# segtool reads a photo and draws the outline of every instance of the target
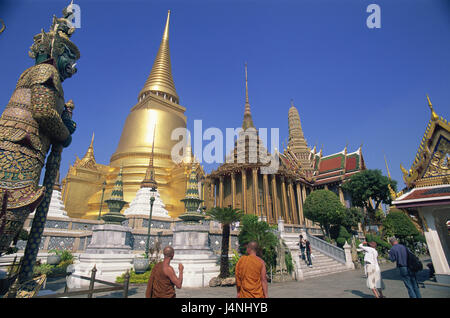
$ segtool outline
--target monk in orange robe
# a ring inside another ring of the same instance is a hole
[[[164,259],[162,262],[156,264],[152,270],[147,286],[145,297],[148,298],[176,298],[175,286],[179,289],[181,289],[183,280],[183,274],[184,266],[179,262],[179,277],[177,277],[173,268],[170,263],[174,256],[174,249],[170,246],[166,246],[163,251]]]
[[[247,252],[248,256],[242,256],[236,265],[235,274],[236,279],[237,295],[238,298],[268,298],[268,288],[265,262],[259,257],[256,254],[259,245],[253,241],[248,243],[247,248]]]

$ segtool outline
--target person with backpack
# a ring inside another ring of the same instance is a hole
[[[389,257],[392,262],[396,262],[399,269],[400,275],[408,292],[410,298],[421,298],[419,287],[417,282],[416,273],[420,270],[421,264],[417,257],[413,254],[403,245],[399,243],[396,238],[391,238],[390,241],[392,247],[389,252]]]

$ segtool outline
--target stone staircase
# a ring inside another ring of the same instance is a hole
[[[315,277],[323,276],[335,273],[347,271],[349,270],[346,265],[339,262],[330,257],[327,256],[312,248],[312,255],[315,257],[312,257],[312,268],[308,267],[304,261],[300,257],[295,261],[300,265],[300,269],[302,270],[304,279]]]
[[[293,259],[299,268],[304,279],[328,275],[330,274],[342,272],[350,270],[345,264],[338,261],[333,258],[326,255],[311,247],[313,257],[312,260],[312,268],[308,267],[305,262],[301,258],[299,246],[297,245],[299,240],[299,234],[293,233],[283,233],[282,237],[291,252]],[[306,258],[306,252],[305,255]]]

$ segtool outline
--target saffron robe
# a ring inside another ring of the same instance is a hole
[[[176,296],[174,285],[168,276],[164,273],[163,268],[163,262],[161,262],[156,264],[152,270],[147,286],[146,294],[146,298],[175,298]]]
[[[263,261],[259,257],[252,255],[248,256],[242,256],[236,265],[235,274],[236,280],[236,284],[240,291],[239,298],[264,298],[263,289],[261,279],[261,274],[263,267]]]

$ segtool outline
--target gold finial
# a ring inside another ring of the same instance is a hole
[[[91,148],[93,148],[93,144],[95,135],[95,133],[94,131],[91,139],[90,149]]]
[[[428,95],[427,94],[428,105],[431,111],[431,118],[433,121],[437,121],[439,118],[439,117],[435,112],[432,106],[432,104]]]
[[[246,98],[245,100],[246,104],[249,104],[248,91],[248,80],[247,67],[247,63],[245,63],[245,86],[246,84],[245,89],[245,98]]]
[[[3,33],[6,27],[4,22],[1,18],[0,20],[0,24],[1,26],[0,30],[0,34]]]
[[[244,119],[242,127],[245,130],[250,127],[254,127],[253,121],[251,115],[249,100],[248,95],[248,84],[247,67],[247,63],[245,63],[245,102]]]
[[[151,91],[163,96],[168,100],[171,96],[173,102],[178,103],[179,98],[176,91],[171,70],[171,65],[169,45],[169,33],[170,11],[169,9],[163,35],[159,49],[149,76],[146,81],[143,88],[139,94],[139,99],[145,92]]]
[[[145,176],[141,184],[141,188],[156,188],[157,184],[155,180],[154,161],[154,146],[155,142],[156,124],[154,126],[153,133],[152,150]]]
[[[167,40],[168,42],[169,38],[169,31],[170,15],[170,10],[168,10],[168,13],[165,27],[163,36],[163,40]]]
[[[384,154],[385,163],[388,175],[388,178],[391,179],[391,177],[388,166],[386,158],[386,157]]]
[[[83,160],[93,159],[95,160],[94,154],[94,150],[93,145],[95,133],[93,131],[93,134],[91,140],[90,146],[89,146],[87,151],[84,157],[83,156]]]

